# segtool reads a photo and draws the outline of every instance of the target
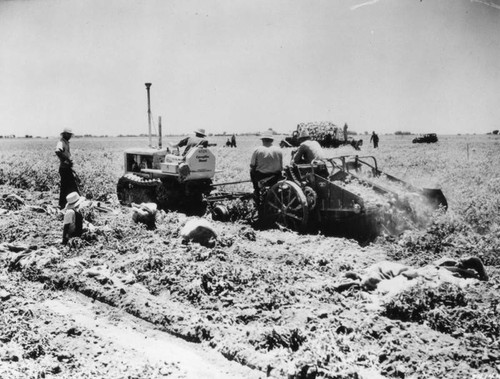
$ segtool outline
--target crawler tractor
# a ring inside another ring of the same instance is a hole
[[[144,148],[132,148],[125,151],[124,156],[124,175],[118,180],[117,191],[118,198],[123,205],[129,205],[133,203],[154,202],[158,204],[159,208],[168,209],[180,209],[197,213],[203,213],[204,209],[203,196],[209,194],[212,188],[212,179],[215,173],[215,157],[209,149],[198,146],[191,148],[185,156],[180,155],[179,150],[155,148],[151,147],[151,129],[150,90],[151,83],[146,83],[148,103],[148,114],[150,147]],[[161,118],[159,124],[159,140],[157,145],[161,147]]]
[[[212,188],[212,179],[215,173],[215,156],[208,148],[196,147],[189,150],[186,156],[172,154],[168,150],[158,150],[149,148],[143,149],[128,149],[124,155],[124,163],[125,171],[123,176],[119,179],[117,187],[118,198],[122,204],[128,205],[132,203],[153,202],[157,203],[160,208],[167,209],[177,209],[190,210],[194,212],[202,212],[204,195],[208,195]]]

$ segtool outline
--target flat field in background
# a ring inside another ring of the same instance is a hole
[[[73,240],[69,250],[60,245],[61,215],[49,212],[56,203],[59,179],[58,160],[54,154],[56,139],[36,140],[0,140],[0,208],[8,209],[8,215],[0,218],[0,241],[29,246],[24,266],[16,266],[26,280],[43,281],[47,288],[70,288],[126,309],[170,332],[207,345],[238,362],[286,377],[286,372],[303,372],[310,364],[317,365],[324,378],[376,377],[375,372],[388,377],[448,378],[467,377],[496,378],[500,361],[500,313],[498,305],[498,290],[500,286],[500,138],[496,136],[441,136],[438,144],[411,144],[412,136],[381,136],[379,149],[372,149],[366,136],[360,155],[375,155],[381,169],[416,185],[442,188],[451,207],[447,213],[438,213],[426,230],[409,230],[397,236],[382,236],[368,246],[361,247],[354,241],[317,235],[312,236],[277,230],[255,230],[242,223],[214,223],[219,235],[218,245],[214,248],[182,243],[179,232],[187,217],[175,212],[157,212],[157,230],[151,231],[132,223],[131,209],[111,202],[112,213],[88,212],[86,216],[97,229]],[[425,266],[439,258],[461,258],[471,255],[481,258],[490,277],[488,282],[473,283],[465,289],[444,283],[436,287],[420,286],[402,293],[376,311],[371,306],[370,294],[355,290],[339,293],[334,289],[347,271],[362,272],[373,263],[388,260],[416,267]],[[116,182],[123,171],[123,152],[126,148],[147,146],[147,138],[79,139],[71,140],[76,170],[83,179],[83,193],[97,200],[115,199]],[[238,149],[223,147],[226,138],[210,138],[217,146],[212,148],[217,158],[216,183],[248,179],[249,160],[253,149],[261,143],[258,137],[238,137]],[[24,328],[32,322],[4,319],[27,350],[39,345],[40,351],[54,351],[48,339],[36,338],[37,345]],[[0,250],[0,265],[11,268],[25,253],[10,253]],[[63,366],[66,373],[80,366],[88,371],[89,364],[78,366],[85,358],[75,353],[76,364],[72,361]],[[328,157],[356,153],[351,147],[325,150]],[[12,192],[18,194],[27,205],[11,208],[7,200]],[[26,366],[26,358],[18,362],[22,370],[37,370],[43,357]],[[251,188],[247,183],[226,188],[238,191]],[[285,161],[289,162],[291,149],[285,149]],[[124,291],[120,284],[124,277],[129,284]],[[357,375],[369,368],[375,374]],[[15,314],[35,314],[19,311],[16,304]]]
[[[375,155],[382,170],[421,187],[441,187],[453,211],[467,218],[473,223],[490,223],[498,221],[500,210],[500,136],[489,135],[439,136],[439,142],[434,144],[415,144],[411,142],[414,136],[381,135],[379,148],[374,150],[369,141],[369,136],[363,135],[356,138],[364,138],[364,145],[358,155]],[[58,160],[54,153],[57,139],[0,139],[0,184],[10,184],[19,188],[57,191],[59,182],[58,169]],[[75,138],[70,141],[76,170],[82,179],[85,193],[92,198],[102,200],[114,193],[117,180],[123,172],[123,152],[126,148],[147,146],[148,138]],[[211,148],[216,156],[217,173],[214,179],[216,183],[249,179],[249,163],[252,150],[261,143],[257,136],[237,136],[238,148],[225,148],[226,137],[209,137],[217,146]],[[355,150],[349,146],[336,149],[324,149],[327,157],[356,154]],[[227,186],[227,190],[251,190],[249,183],[232,186]],[[283,149],[286,164],[290,161],[291,148]],[[166,147],[168,142],[177,142],[181,138],[164,138],[163,143]],[[276,145],[285,136],[276,136]]]

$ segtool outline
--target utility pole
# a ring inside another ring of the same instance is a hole
[[[161,116],[159,116],[158,119],[158,133],[159,137],[158,148],[161,149],[162,147],[162,129]]]
[[[147,91],[148,110],[148,129],[149,143],[149,147],[152,147],[151,126],[151,117],[150,98],[150,88],[152,84],[153,83],[145,83]]]

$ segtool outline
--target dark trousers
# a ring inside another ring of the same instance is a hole
[[[271,173],[264,173],[257,171],[252,171],[250,174],[252,183],[254,188],[254,198],[258,206],[261,202],[260,195],[261,195],[260,190],[263,187],[270,187],[276,183],[283,178],[281,172]]]
[[[75,177],[71,168],[59,167],[59,173],[61,178],[60,191],[59,202],[59,206],[62,210],[66,204],[66,197],[69,193],[74,192],[79,192],[77,186],[76,182]]]

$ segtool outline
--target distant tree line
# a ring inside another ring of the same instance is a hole
[[[13,134],[11,135],[0,135],[0,139],[12,139],[19,138],[30,139],[34,138],[38,139],[45,138],[49,138],[47,137],[35,136],[35,137],[32,135],[27,135],[17,137],[17,136]]]

